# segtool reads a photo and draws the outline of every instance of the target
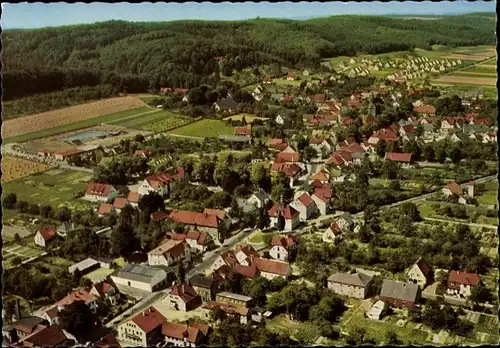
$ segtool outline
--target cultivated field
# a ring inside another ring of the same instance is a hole
[[[89,207],[88,203],[82,200],[76,200],[74,195],[85,190],[85,183],[91,179],[91,174],[83,172],[58,169],[52,169],[52,170],[11,181],[3,184],[4,194],[12,193],[16,193],[18,200],[24,200],[30,203],[45,204],[50,205],[56,208],[63,205],[70,206],[82,206]]]
[[[442,76],[432,81],[434,82],[448,84],[476,85],[487,86],[495,86],[497,78],[475,77],[465,76],[449,75],[445,75],[447,76]]]
[[[147,113],[152,112],[150,108],[146,106],[123,111],[89,119],[73,123],[47,129],[37,132],[16,136],[3,140],[7,143],[12,143],[16,142],[18,143],[49,137],[82,129],[87,128],[112,121],[132,117],[138,117]]]
[[[107,99],[96,102],[76,106],[23,117],[5,121],[2,130],[2,136],[5,138],[39,131],[69,124],[94,118],[126,110],[138,108],[145,105],[141,100],[131,97],[120,97]]]
[[[168,132],[170,134],[182,136],[190,136],[203,138],[210,137],[216,137],[220,134],[232,135],[234,131],[232,127],[226,125],[223,121],[218,120],[206,119],[201,120]]]
[[[34,174],[48,170],[50,166],[44,164],[31,161],[14,157],[7,156],[3,156],[1,165],[2,169],[2,183],[8,182],[14,180]]]

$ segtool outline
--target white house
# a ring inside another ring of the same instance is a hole
[[[295,209],[293,207],[287,206],[286,207],[282,204],[275,204],[268,212],[270,219],[270,223],[271,227],[277,227],[278,225],[279,216],[284,216],[285,222],[284,231],[291,231],[295,229],[300,223],[300,213]]]
[[[342,239],[342,230],[336,221],[334,221],[325,231],[322,236],[322,238],[323,242],[327,243],[331,243]]]
[[[105,202],[113,198],[113,195],[116,195],[117,191],[113,186],[107,184],[93,183],[89,183],[86,187],[84,198],[91,201],[96,202]]]
[[[48,227],[44,227],[37,232],[35,236],[35,244],[40,246],[42,247],[46,247],[48,242],[52,240],[56,237],[57,232],[55,226],[46,226]]]
[[[308,220],[311,216],[317,212],[317,208],[316,205],[311,197],[308,193],[304,192],[295,200],[290,203],[290,206],[299,212],[300,221],[304,222]]]
[[[155,192],[163,196],[169,194],[172,186],[173,182],[177,180],[184,179],[184,170],[181,168],[165,172],[155,173],[147,176],[143,182],[140,186],[137,191],[141,195],[146,195],[151,192]]]
[[[292,269],[289,263],[284,261],[272,260],[261,258],[255,260],[256,267],[262,277],[271,280],[280,277],[285,279],[289,278],[292,274]]]
[[[258,192],[253,193],[251,197],[247,200],[247,202],[254,205],[258,208],[260,209],[267,205],[270,199],[269,195],[261,188],[257,191]]]
[[[447,283],[447,294],[452,295],[456,295],[462,297],[469,297],[471,294],[471,290],[480,283],[480,278],[478,274],[473,273],[469,273],[457,271],[451,271],[448,276]]]
[[[369,285],[372,280],[372,277],[363,273],[348,274],[344,273],[335,273],[328,278],[328,288],[337,294],[360,299],[363,299],[367,297],[369,290]]]
[[[373,320],[380,320],[383,313],[387,306],[385,302],[378,300],[371,308],[366,314],[367,318]]]
[[[276,260],[288,261],[290,254],[293,250],[297,248],[297,242],[295,236],[274,236],[271,241],[271,248],[269,251],[270,256]]]
[[[326,187],[324,188],[317,188],[314,193],[311,197],[312,199],[315,203],[319,211],[322,216],[326,215],[328,213],[330,208],[331,190],[331,189]]]
[[[176,262],[190,257],[190,249],[186,241],[172,240],[168,240],[152,250],[148,254],[148,264],[151,266],[169,266]]]
[[[164,337],[162,334],[162,326],[166,319],[159,311],[152,307],[150,307],[144,311],[125,321],[119,324],[117,328],[119,340],[124,342],[128,345],[133,345],[145,347],[150,346],[154,346],[163,341]]]
[[[432,281],[433,277],[433,271],[431,267],[421,258],[420,258],[408,269],[407,273],[407,277],[409,281],[419,285],[420,288],[422,289]]]

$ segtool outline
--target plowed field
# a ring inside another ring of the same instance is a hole
[[[69,124],[90,119],[97,117],[122,111],[137,108],[146,105],[142,101],[134,97],[120,97],[116,98],[112,98],[99,101],[57,110],[27,116],[5,121],[2,128],[2,137],[6,138],[39,131]]]
[[[2,182],[6,182],[31,175],[40,172],[47,171],[50,167],[44,164],[30,161],[23,159],[8,156],[4,156],[1,163],[3,174],[2,178]]]
[[[496,86],[496,78],[485,78],[475,77],[459,76],[455,76],[451,75],[449,76],[443,76],[439,78],[434,80],[435,82],[448,83],[456,84],[471,85]]]

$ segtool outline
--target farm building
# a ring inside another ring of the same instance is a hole
[[[118,270],[111,274],[111,278],[114,283],[120,289],[121,286],[137,289],[148,292],[152,292],[164,285],[167,279],[167,273],[166,269],[147,266],[132,264],[127,264],[122,270]]]

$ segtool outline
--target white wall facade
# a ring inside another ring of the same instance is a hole
[[[364,299],[366,295],[367,291],[367,289],[366,288],[350,285],[334,282],[328,282],[328,289],[332,290],[333,292],[337,294],[360,299]]]

